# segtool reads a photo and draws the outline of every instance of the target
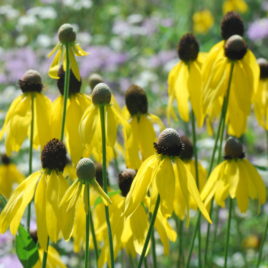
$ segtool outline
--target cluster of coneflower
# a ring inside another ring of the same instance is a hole
[[[8,200],[0,215],[0,232],[4,234],[9,229],[14,236],[22,225],[21,220],[28,206],[26,227],[30,234],[31,203],[34,203],[37,232],[33,237],[39,248],[39,259],[35,265],[46,267],[65,267],[55,249],[50,244],[63,239],[72,239],[75,253],[85,249],[85,267],[89,266],[89,250],[94,249],[97,268],[107,264],[114,268],[119,251],[124,249],[133,259],[140,255],[137,267],[142,266],[150,245],[153,253],[153,266],[157,266],[155,247],[154,228],[158,233],[166,255],[169,251],[169,241],[175,241],[180,234],[175,231],[168,221],[173,215],[189,223],[190,209],[198,210],[198,218],[185,267],[189,267],[195,238],[200,230],[201,213],[209,223],[204,258],[199,247],[199,267],[209,267],[208,250],[210,228],[214,201],[220,206],[225,207],[225,200],[229,197],[229,215],[223,266],[227,268],[229,240],[233,203],[234,198],[241,212],[247,212],[249,199],[257,199],[260,206],[266,202],[265,184],[253,165],[246,159],[242,144],[237,140],[244,134],[252,101],[259,124],[268,131],[268,62],[261,58],[258,62],[243,38],[244,26],[238,14],[230,12],[224,16],[221,27],[223,40],[217,44],[207,53],[200,53],[197,39],[190,33],[183,35],[178,46],[179,63],[169,72],[168,83],[169,100],[167,110],[168,119],[177,117],[172,104],[176,100],[180,118],[186,122],[191,122],[193,143],[184,135],[174,129],[165,127],[160,118],[149,112],[146,92],[137,85],[130,86],[125,93],[126,108],[120,108],[109,87],[104,83],[102,77],[96,74],[91,75],[89,81],[92,93],[88,95],[80,92],[81,82],[78,66],[75,57],[88,55],[76,42],[76,34],[71,25],[65,24],[60,27],[58,34],[59,42],[50,54],[56,53],[49,70],[50,77],[56,80],[61,96],[52,102],[42,92],[43,87],[40,74],[33,70],[28,70],[18,82],[23,93],[14,100],[8,111],[0,135],[5,138],[6,154],[3,158],[3,165],[11,170],[0,176],[0,193]],[[206,123],[210,134],[219,116],[218,129],[215,134],[215,142],[208,171],[198,161],[196,129]],[[30,140],[29,155],[29,175],[25,180],[10,162],[9,156],[14,152],[18,152],[27,136]],[[109,183],[107,166],[120,154],[124,156],[126,169],[119,173],[119,189]],[[42,170],[32,172],[32,150],[41,148]],[[122,130],[123,144],[117,138],[118,130]],[[224,155],[222,160],[223,139],[230,135],[225,144]],[[12,184],[16,180],[19,185],[12,193]],[[260,248],[257,266],[261,263],[262,248]],[[217,166],[213,169],[217,155]]]

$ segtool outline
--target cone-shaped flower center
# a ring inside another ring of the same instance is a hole
[[[5,154],[2,154],[1,156],[1,160],[2,164],[7,165],[9,165],[11,163],[11,159]]]
[[[263,58],[260,58],[257,60],[260,68],[260,79],[267,79],[268,77],[268,62],[267,60]]]
[[[247,47],[246,43],[242,37],[238,35],[234,35],[229,38],[228,39],[225,44],[225,56],[231,60],[239,60],[243,58],[247,51]]]
[[[81,88],[81,81],[77,80],[77,79],[73,73],[71,69],[70,71],[69,89],[69,96],[73,95],[71,94],[79,93]],[[62,96],[63,94],[64,96],[64,89],[65,71],[63,70],[63,66],[61,66],[58,72],[58,75],[59,79],[57,79],[57,85],[59,90]]]
[[[199,51],[199,45],[196,39],[193,34],[189,33],[188,33],[184,35],[183,35],[178,45],[178,55],[181,60],[187,63],[191,61],[197,60],[195,59],[197,58]]]
[[[168,128],[166,129],[160,133],[157,143],[154,143],[154,146],[158,154],[172,156],[180,156],[183,149],[183,144],[180,138],[180,137],[179,133],[175,130],[171,128]]]
[[[226,40],[233,35],[238,35],[243,36],[244,34],[244,25],[242,20],[239,14],[235,12],[231,11],[231,12],[226,13],[223,18],[221,24],[221,34],[223,39]]]
[[[96,169],[94,164],[92,160],[88,158],[82,158],[78,163],[76,167],[76,172],[77,176],[81,183],[85,184],[88,183],[96,177]]]
[[[245,157],[245,153],[243,151],[243,147],[242,145],[237,139],[233,138],[229,138],[226,143],[224,148],[225,152],[224,158],[227,160],[230,159],[241,159]]]
[[[126,197],[129,191],[134,178],[136,174],[136,171],[133,169],[125,169],[125,170],[120,172],[119,175],[119,187],[121,191],[122,196]]]
[[[59,140],[54,138],[46,144],[42,152],[41,157],[42,166],[44,169],[60,171],[61,172],[63,171],[65,166],[67,163],[66,149],[64,144],[60,141]]]
[[[89,78],[89,85],[92,91],[94,89],[97,84],[102,83],[104,82],[103,78],[98,74],[96,73],[94,73],[90,75]]]
[[[181,139],[182,144],[183,142],[183,149],[180,155],[180,158],[185,161],[190,160],[192,159],[193,155],[193,146],[191,142],[187,136],[184,135],[180,137]]]
[[[98,83],[94,88],[92,92],[92,100],[95,105],[106,105],[110,103],[111,99],[111,91],[109,87],[104,83]]]
[[[43,87],[40,73],[37,71],[33,70],[29,69],[31,70],[26,71],[22,77],[19,81],[19,85],[21,89],[24,93],[29,92],[41,92]]]
[[[58,31],[58,38],[60,42],[64,44],[65,43],[70,43],[75,41],[76,39],[76,32],[74,30],[73,26],[70,24],[65,24],[61,25]]]
[[[131,116],[142,114],[147,114],[148,112],[148,102],[146,94],[144,90],[140,87],[136,85],[131,85],[127,90],[125,94],[125,100],[127,108]]]

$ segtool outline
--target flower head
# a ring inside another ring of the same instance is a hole
[[[186,216],[189,217],[189,201],[191,196],[207,220],[210,221],[209,216],[200,198],[195,181],[193,177],[179,157],[183,147],[178,133],[173,129],[164,129],[164,131],[159,135],[158,142],[154,144],[158,153],[151,156],[144,161],[139,169],[131,187],[130,191],[126,199],[125,215],[130,216],[145,199],[147,192],[150,192],[150,203],[154,205],[158,194],[160,195],[160,210],[163,216],[167,217],[171,215],[173,211],[182,219]]]
[[[64,24],[58,29],[58,34],[59,42],[48,55],[49,57],[56,53],[56,54],[50,66],[48,74],[51,78],[55,79],[59,79],[58,72],[62,63],[64,71],[66,71],[66,59],[68,56],[70,63],[70,68],[73,72],[76,78],[76,79],[80,81],[80,75],[78,66],[76,61],[75,56],[85,56],[89,54],[84,51],[76,41],[76,34],[72,25],[68,24]],[[68,50],[68,55],[67,53]]]
[[[223,207],[225,206],[225,200],[229,195],[231,199],[237,198],[238,206],[241,212],[246,212],[248,208],[248,199],[257,199],[260,205],[264,203],[266,199],[266,191],[264,182],[255,168],[245,157],[242,145],[235,138],[229,138],[225,145],[225,160],[214,169],[202,191],[201,196],[207,206],[214,196],[217,204]]]
[[[21,219],[28,204],[34,199],[37,223],[37,234],[40,247],[46,250],[48,236],[52,242],[56,242],[60,235],[59,212],[59,205],[61,198],[69,186],[63,177],[62,172],[66,162],[66,150],[63,144],[58,140],[54,139],[47,143],[42,152],[42,164],[43,168],[27,177],[14,191],[0,215],[0,232],[4,233],[9,227],[12,234],[15,235],[18,229]]]
[[[14,100],[10,106],[5,119],[4,124],[0,132],[0,140],[5,134],[5,146],[7,155],[10,155],[13,151],[17,152],[26,138],[30,138],[30,133],[31,123],[33,119],[33,131],[34,135],[33,140],[33,144],[35,148],[42,147],[48,142],[51,137],[50,128],[51,106],[51,101],[41,93],[43,87],[40,74],[36,71],[32,70],[28,70],[19,81],[19,85],[23,93]]]
[[[168,93],[169,97],[168,106],[168,119],[174,113],[172,107],[174,99],[178,100],[177,101],[179,114],[183,121],[188,122],[190,118],[189,116],[190,112],[190,108],[189,101],[196,117],[198,126],[201,126],[203,116],[201,106],[201,87],[202,83],[201,74],[202,57],[200,52],[199,54],[199,45],[196,39],[192,33],[188,33],[183,35],[178,45],[178,55],[181,60],[178,64],[173,67],[169,74],[168,79]]]

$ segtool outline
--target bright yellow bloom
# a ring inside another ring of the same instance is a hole
[[[248,8],[248,7],[247,3],[243,0],[225,0],[223,4],[223,10],[224,14],[231,11],[237,11],[241,13],[243,13],[247,12]]]
[[[66,163],[66,150],[64,146],[60,141],[53,139],[45,146],[42,152],[42,164],[43,168],[27,177],[16,189],[11,196],[0,215],[0,233],[4,233],[9,228],[12,234],[16,234],[22,217],[26,208],[33,198],[36,212],[37,230],[37,234],[40,247],[46,250],[48,236],[52,242],[56,242],[60,235],[59,220],[59,205],[61,198],[66,191],[68,187],[67,183],[62,174],[62,172]]]
[[[27,92],[29,93],[24,93],[16,98],[12,103],[9,109],[5,118],[4,124],[0,132],[0,138],[1,140],[6,133],[5,142],[6,152],[9,156],[13,152],[17,152],[20,148],[25,139],[30,137],[31,117],[31,108],[32,96],[34,99],[34,113],[35,117],[34,124],[34,147],[37,148],[40,146],[43,147],[47,143],[51,136],[50,129],[50,124],[51,102],[46,96],[40,93],[36,92]]]
[[[94,159],[98,162],[102,162],[102,131],[100,115],[100,104],[94,104],[94,100],[93,102],[94,105],[90,105],[86,110],[83,115],[80,122],[79,131],[85,151],[89,155],[93,155]],[[114,146],[116,141],[117,131],[119,124],[125,124],[125,120],[123,118],[118,112],[113,104],[104,104],[105,112],[105,123],[106,135],[107,163],[113,158],[114,154]],[[107,87],[104,83],[99,83],[95,88],[104,86],[105,88]]]
[[[256,169],[248,160],[244,158],[244,154],[241,148],[236,155],[225,155],[225,160],[214,169],[211,174],[201,194],[202,200],[204,200],[207,206],[213,197],[214,197],[217,204],[223,207],[225,206],[225,200],[229,195],[232,199],[236,198],[237,200],[238,206],[241,212],[246,212],[248,208],[248,199],[257,199],[260,205],[265,203],[266,199],[266,190],[265,185],[262,179]],[[228,143],[233,143],[235,139],[231,139],[226,142]]]
[[[268,62],[264,59],[260,59],[258,60],[260,67],[260,79],[259,84],[257,90],[254,95],[253,101],[254,105],[254,109],[255,115],[259,124],[260,125],[266,130],[268,130],[268,71],[267,73],[268,67]]]
[[[17,169],[16,165],[12,163],[10,159],[5,155],[1,155],[2,160],[2,164],[0,166],[0,194],[4,196],[4,197],[8,199],[12,193],[14,184],[18,184],[22,182],[24,178],[24,175]]]
[[[210,11],[211,10],[206,9],[204,10],[195,12],[193,15],[193,26],[194,32],[202,34],[206,33],[212,27],[214,23],[214,19]]]
[[[178,107],[178,111],[181,118],[184,122],[189,122],[190,118],[190,109],[192,108],[197,121],[198,126],[201,126],[203,117],[201,102],[201,91],[202,85],[201,66],[205,57],[203,54],[199,53],[199,46],[195,38],[192,34],[185,34],[181,39],[179,44],[178,53],[181,61],[173,67],[169,73],[168,80],[168,93],[169,97],[167,111],[168,118],[174,117],[174,112],[172,106],[174,100],[176,99]],[[191,103],[191,107],[190,106],[189,102]]]
[[[64,24],[59,28],[58,35],[60,41],[52,50],[48,55],[48,57],[50,57],[54,54],[56,55],[55,56],[50,66],[48,74],[53,79],[59,79],[58,72],[59,69],[62,64],[63,66],[64,71],[66,71],[66,59],[67,55],[66,50],[66,46],[68,46],[68,56],[70,63],[70,68],[74,74],[76,78],[80,81],[80,75],[78,66],[76,61],[75,56],[85,56],[89,54],[81,48],[79,44],[75,41],[76,37],[76,33],[74,32],[73,27],[69,24]]]
[[[125,216],[130,216],[145,199],[147,192],[150,192],[150,197],[151,209],[152,209],[156,201],[158,194],[160,195],[160,210],[164,217],[169,217],[174,212],[182,219],[189,218],[190,200],[191,196],[206,219],[211,222],[210,218],[206,209],[202,202],[196,185],[195,180],[189,171],[185,166],[183,162],[179,157],[181,150],[181,143],[179,135],[174,129],[166,129],[161,133],[155,146],[157,151],[161,155],[155,154],[146,159],[142,164],[131,186],[129,193],[126,198]]]
[[[214,121],[220,115],[224,98],[226,96],[232,63],[234,64],[233,73],[231,83],[229,99],[226,120],[228,127],[228,133],[233,136],[240,137],[245,132],[246,128],[247,118],[250,112],[250,108],[252,99],[253,92],[257,89],[259,77],[259,68],[255,57],[249,49],[245,48],[246,52],[242,58],[231,61],[225,54],[225,48],[228,41],[221,41],[212,48],[207,57],[202,69],[203,79],[203,91],[202,89],[203,98],[202,102],[204,114],[210,122]],[[235,39],[239,42],[243,43],[241,37],[237,36],[231,36],[228,40]]]
[[[88,189],[87,185],[89,185],[89,190],[94,189],[102,199],[106,206],[112,203],[109,197],[103,190],[96,180],[95,177],[95,166],[91,160],[87,158],[83,158],[78,162],[77,169],[77,174],[78,178],[68,189],[64,195],[61,201],[60,206],[60,214],[62,219],[61,226],[63,236],[66,240],[70,238],[73,229],[75,216],[76,212],[76,208],[78,207],[79,201],[83,200],[84,216],[88,213],[89,205],[87,202],[89,195]],[[84,167],[85,167],[91,172],[84,172]],[[82,170],[82,176],[79,172],[79,170]],[[92,165],[94,168],[91,169]]]
[[[58,252],[55,248],[49,245],[48,248],[47,262],[46,267],[49,268],[66,268],[66,266],[61,260],[60,254]],[[37,262],[34,266],[34,268],[41,268],[42,266],[42,261],[44,254],[44,250],[41,248],[39,248],[38,252],[39,256],[39,260]]]
[[[66,143],[67,149],[69,153],[74,164],[76,164],[83,155],[84,148],[82,144],[80,135],[79,134],[79,127],[80,121],[85,111],[88,107],[93,105],[90,97],[82,93],[75,93],[70,96],[67,101],[66,122],[65,126],[66,132]],[[59,138],[61,133],[61,124],[63,107],[64,97],[60,95],[53,103],[52,123],[53,127],[53,136]]]

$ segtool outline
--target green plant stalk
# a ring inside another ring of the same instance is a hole
[[[226,118],[228,105],[229,104],[229,100],[231,85],[233,75],[234,67],[234,62],[231,62],[230,76],[229,77],[226,95],[224,99],[221,113],[220,120],[214,145],[212,156],[210,163],[208,174],[208,176],[211,174],[216,154],[218,141],[220,141],[220,144],[218,150],[218,156],[217,163],[221,162],[222,147],[224,135]],[[206,268],[207,263],[208,251],[209,246],[210,234],[211,225],[209,224],[208,223],[207,230],[204,257],[204,264]],[[213,209],[213,201],[212,199],[210,210],[210,216],[212,219]]]
[[[177,232],[177,233],[179,236],[179,253],[177,263],[177,267],[184,267],[184,262],[183,245],[183,221],[182,221],[176,217],[175,217]]]
[[[152,251],[153,267],[153,268],[157,268],[157,262],[156,249],[156,245],[154,233],[154,230],[153,230],[151,235]]]
[[[160,195],[158,194],[154,210],[151,218],[149,228],[146,237],[145,242],[143,246],[143,248],[138,264],[137,268],[141,268],[143,263],[146,252],[148,247],[152,232],[153,232],[154,226],[154,225],[156,218],[160,203]]]
[[[34,129],[34,122],[35,118],[34,107],[34,95],[35,94],[31,93],[31,119],[30,134],[30,138],[29,155],[29,161],[28,174],[29,176],[32,172],[32,167],[33,151],[33,147]],[[30,231],[31,211],[31,202],[30,202],[27,209],[27,229],[29,233]]]
[[[233,201],[230,197],[229,201],[229,205],[228,218],[227,230],[226,235],[225,247],[224,260],[224,268],[227,268],[228,258],[229,247],[230,233],[231,223],[232,213]]]
[[[66,51],[66,68],[64,80],[64,96],[63,111],[62,118],[61,133],[60,140],[63,141],[64,139],[65,124],[66,120],[67,108],[67,101],[69,96],[69,92],[70,74],[70,67],[69,50],[69,44],[67,43],[65,44],[64,44]]]
[[[91,208],[89,205],[89,211],[90,223],[91,231],[93,242],[95,253],[96,263],[96,267],[98,267],[98,256],[99,258],[98,246],[96,237],[94,224],[92,216]]]
[[[197,221],[195,225],[194,233],[192,238],[190,246],[189,253],[186,264],[186,266],[184,267],[189,268],[190,266],[191,258],[194,246],[196,236],[199,231],[200,222],[201,218],[201,212],[198,212],[198,216]]]
[[[259,254],[258,255],[256,268],[259,268],[262,258],[264,245],[267,237],[268,231],[268,216],[267,219],[266,225],[264,231],[263,238],[262,238],[259,250]],[[268,157],[268,132],[266,129],[266,141],[267,159]]]
[[[42,264],[42,268],[46,268],[48,253],[49,240],[49,236],[47,239],[47,247],[43,254]]]
[[[89,244],[90,222],[90,212],[89,214],[90,206],[90,202],[89,195],[90,193],[89,184],[88,182],[85,186],[86,188],[86,192],[85,201],[88,207],[88,211],[86,213],[86,237],[85,246],[86,244],[85,253],[85,268],[88,268],[89,266]]]
[[[101,126],[102,140],[102,168],[103,186],[104,190],[107,194],[108,190],[107,176],[106,159],[106,132],[105,113],[105,106],[103,105],[99,105],[100,113]],[[111,264],[111,268],[115,267],[114,266],[114,256],[113,241],[111,225],[110,223],[109,208],[108,206],[105,206],[105,214],[108,232],[109,242],[110,256]]]
[[[198,158],[197,141],[195,123],[195,117],[192,109],[191,114],[192,133],[194,154],[195,172],[195,176],[197,187],[200,191],[199,175],[198,164]],[[198,222],[197,220],[198,228],[198,258],[199,268],[202,268],[202,248],[201,237],[200,226],[201,220],[199,220]]]

